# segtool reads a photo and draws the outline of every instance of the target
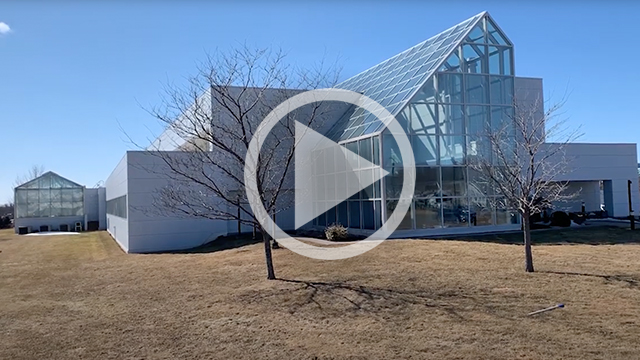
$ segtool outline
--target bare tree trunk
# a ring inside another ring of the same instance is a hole
[[[530,212],[526,210],[523,214],[524,234],[525,259],[525,272],[534,272],[531,244],[531,240],[530,217]]]
[[[263,239],[264,246],[267,271],[267,279],[272,280],[276,279],[272,256],[271,245],[271,237],[263,228],[261,232]]]

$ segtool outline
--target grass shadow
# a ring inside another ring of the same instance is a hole
[[[538,271],[538,273],[550,274],[568,276],[574,276],[587,277],[600,278],[608,282],[621,282],[627,284],[630,288],[640,289],[640,277],[635,275],[620,274],[612,275],[597,274],[587,273],[574,272],[554,271]]]
[[[171,254],[181,254],[204,253],[211,253],[221,251],[234,249],[263,242],[260,234],[258,234],[254,240],[252,233],[239,235],[221,236],[210,242],[194,248],[182,250],[160,252],[160,253]]]
[[[559,228],[532,230],[532,241],[533,245],[561,245],[572,244],[605,245],[640,243],[640,231],[633,231],[625,228],[614,226],[585,226],[583,227]],[[521,245],[523,242],[523,236],[521,231],[513,231],[515,232],[472,235],[461,235],[454,238],[449,237],[447,238],[462,241],[470,241],[485,242],[503,244],[514,244]]]

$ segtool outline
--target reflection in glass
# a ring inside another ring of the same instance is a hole
[[[412,222],[413,224],[412,213],[410,207],[409,207],[403,219],[397,229],[400,230],[412,229]],[[391,201],[387,201],[387,218],[389,218],[395,209],[399,201],[395,200],[389,200]]]
[[[466,81],[465,90],[466,103],[473,104],[488,104],[488,76],[484,75],[466,75],[465,80]]]
[[[416,177],[414,197],[429,197],[440,196],[441,192],[440,179],[440,167],[417,167],[416,170]]]
[[[436,132],[437,117],[435,104],[428,104],[419,103],[415,104],[410,104],[409,107],[411,110],[411,128],[414,133],[426,133],[435,134]]]
[[[456,136],[440,136],[439,155],[441,165],[459,165],[464,164],[465,152],[465,137],[461,135]]]
[[[470,198],[470,224],[475,226],[493,225],[493,207],[491,202],[489,198]]]
[[[371,138],[366,138],[358,141],[359,145],[359,156],[364,159],[372,163],[373,157]],[[360,167],[363,168],[362,164]]]
[[[412,137],[413,141],[412,145],[415,161],[416,166],[431,165],[435,165],[437,161],[437,149],[436,136],[432,135],[416,135]]]
[[[464,129],[464,115],[463,106],[459,105],[438,105],[438,117],[440,125],[440,129],[442,134],[463,134],[465,130]]]
[[[438,97],[440,102],[451,103],[462,103],[462,74],[446,73],[437,73]]]
[[[466,178],[467,180],[466,171],[467,169],[464,167],[441,167],[442,177],[442,188],[443,196],[465,196],[467,192],[466,185]]]
[[[474,105],[466,107],[467,113],[467,134],[477,135],[488,134],[490,130],[489,127],[490,124],[489,119],[489,113],[490,109],[489,106],[483,105]]]
[[[415,200],[414,204],[415,208],[416,226],[417,229],[437,228],[441,227],[441,215],[440,206],[441,202],[435,198],[431,198],[429,199],[423,199]]]
[[[349,201],[349,227],[352,228],[360,228],[360,201]]]
[[[490,92],[491,104],[504,105],[511,105],[513,101],[513,77],[490,76]]]
[[[486,47],[483,45],[470,44],[466,44],[462,46],[463,56],[465,63],[465,72],[470,73],[474,73],[478,74],[488,72],[485,70],[486,64],[486,57],[485,55],[486,51]]]
[[[442,198],[443,219],[443,223],[444,227],[464,227],[469,225],[469,210],[468,205],[467,198]]]
[[[397,142],[393,136],[385,131],[383,138],[383,164],[385,168],[389,168],[393,167],[402,166],[402,160]]]
[[[362,201],[362,216],[363,224],[362,228],[371,230],[375,229],[374,201]]]

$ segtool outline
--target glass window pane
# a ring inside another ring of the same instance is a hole
[[[491,129],[492,133],[496,133],[500,132],[506,136],[513,136],[515,132],[513,113],[513,107],[502,107],[491,106]]]
[[[476,105],[466,107],[467,113],[467,133],[473,135],[477,135],[488,134],[490,129],[489,114],[490,110],[490,106]]]
[[[487,38],[489,43],[504,45],[508,45],[508,44],[505,37],[497,30],[495,25],[493,24],[491,20],[487,19]]]
[[[496,203],[496,225],[502,225],[519,224],[519,216],[517,212],[510,207],[504,198],[497,198]]]
[[[368,229],[372,230],[375,229],[374,203],[373,201],[363,201],[362,204],[362,209],[363,229]]]
[[[375,136],[372,138],[373,154],[373,163],[376,165],[380,165],[380,140],[379,136]]]
[[[359,145],[359,156],[364,159],[372,163],[373,157],[371,138],[365,138],[367,139],[362,139],[358,141]],[[359,167],[363,167],[362,165]]]
[[[511,48],[507,48],[504,52],[504,56],[503,67],[501,73],[501,74],[508,75],[513,75],[512,66],[512,50]]]
[[[468,190],[469,196],[474,197],[484,197],[488,196],[493,195],[493,188],[490,184],[489,178],[479,171],[475,169],[469,168],[468,171]]]
[[[412,213],[411,208],[410,210],[409,208],[400,224],[397,228],[397,230],[403,230],[412,229],[413,227],[412,222],[413,224]],[[387,219],[391,216],[396,207],[399,201],[395,200],[390,200],[392,201],[387,201]]]
[[[467,103],[478,104],[488,104],[488,76],[484,75],[466,75],[465,78],[466,85],[465,86],[465,94]]]
[[[337,211],[338,215],[337,216],[337,220],[338,224],[340,224],[346,227],[348,227],[348,203],[345,201],[337,205]]]
[[[501,74],[503,54],[504,54],[503,50],[504,48],[497,47],[493,46],[488,46],[488,69],[490,74]]]
[[[438,113],[438,118],[440,126],[440,130],[442,134],[450,135],[451,134],[462,134],[465,132],[464,127],[464,111],[462,105],[437,105]]]
[[[385,133],[383,136],[383,167],[388,168],[402,166],[402,160],[399,148],[394,137],[390,134],[385,131]]]
[[[513,90],[514,92],[513,78],[509,77],[491,76],[490,81],[490,92],[491,104],[504,105],[511,105],[513,101]]]
[[[445,165],[459,165],[464,164],[464,160],[466,155],[465,147],[466,147],[465,141],[465,137],[461,135],[455,136],[443,136],[445,135],[439,137],[440,141],[439,148],[439,156],[440,164]]]
[[[336,223],[336,207],[331,207],[326,213],[326,221],[327,225],[331,225]]]
[[[435,104],[423,104],[420,103],[416,104],[410,104],[409,107],[411,110],[411,126],[412,132],[417,134],[422,133],[426,133],[435,134],[437,121],[436,106]]]
[[[440,179],[440,167],[417,167],[416,170],[416,176],[414,196],[417,197],[436,197],[440,196],[441,192]]]
[[[486,66],[486,50],[484,45],[466,44],[462,47],[463,51],[463,55],[465,66],[465,72],[470,73],[487,73]]]
[[[362,184],[367,183],[373,183],[361,190],[361,198],[364,199],[370,199],[375,198],[374,194],[373,177],[373,171],[372,169],[369,169],[365,170],[361,170],[360,173],[361,182]]]
[[[485,164],[489,163],[489,164],[493,161],[492,156],[493,154],[491,150],[492,146],[489,137],[483,136],[474,135],[468,136],[467,151],[467,164]]]
[[[314,169],[314,174],[319,175],[325,174],[325,170],[324,166],[325,164],[324,159],[323,150],[315,150],[312,152]]]
[[[436,76],[437,78],[438,99],[440,102],[451,103],[462,103],[462,74],[441,73]]]
[[[380,228],[382,224],[381,209],[381,202],[380,200],[376,200],[374,203],[375,208],[374,210],[375,224],[375,228],[376,230]]]
[[[326,174],[334,173],[335,171],[335,155],[333,150],[334,149],[330,147],[322,150],[322,152],[324,159],[324,170]]]
[[[490,198],[480,197],[482,198],[470,198],[470,224],[473,226],[484,226],[493,224],[493,207],[491,203]]]
[[[461,70],[461,61],[459,53],[459,49],[456,49],[450,56],[447,60],[439,70],[440,71],[456,72],[460,72]]]
[[[464,167],[441,167],[442,177],[442,188],[443,196],[466,196],[467,192],[467,188],[466,183],[467,179],[466,170],[468,170]]]
[[[317,218],[317,224],[320,226],[325,226],[327,225],[326,218],[326,213],[321,213]],[[321,203],[316,203],[316,209],[315,213],[318,213],[322,211],[322,208]]]
[[[468,203],[466,198],[442,198],[443,218],[443,223],[444,227],[465,227],[469,225],[469,212]]]
[[[429,199],[423,199],[415,200],[414,205],[415,209],[416,225],[416,229],[438,228],[442,227],[441,220],[442,216],[441,215],[440,203],[441,204],[440,200],[435,198]]]
[[[484,31],[482,27],[482,22],[481,22],[473,28],[465,41],[477,43],[484,43],[485,39],[484,38]]]
[[[324,196],[325,196],[324,200],[335,200],[336,198],[336,178],[335,174],[329,174],[324,177],[325,191]]]
[[[348,163],[354,165],[352,166],[356,166],[358,163],[358,143],[354,141],[346,144],[346,148],[351,152],[347,152],[348,158]]]
[[[390,169],[390,173],[384,178],[385,183],[385,187],[386,197],[392,199],[399,198],[402,189],[403,181],[403,168],[398,167]]]
[[[418,92],[413,99],[412,102],[432,102],[430,103],[436,102],[436,90],[434,84],[434,77],[432,76],[422,88]]]
[[[360,201],[349,201],[349,227],[352,228],[360,228]]]
[[[413,141],[412,145],[415,162],[416,166],[420,166],[427,165],[431,166],[436,165],[437,161],[437,147],[436,136],[432,135],[415,135],[412,137]]]

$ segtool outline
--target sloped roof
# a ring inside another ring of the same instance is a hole
[[[83,186],[67,179],[51,171],[49,171],[37,178],[29,181],[23,184],[16,187],[16,189],[52,189],[75,188],[82,188]]]
[[[460,45],[471,31],[488,12],[478,14],[375,66],[338,84],[336,88],[344,89],[362,93],[386,108],[395,117],[405,106],[413,96],[444,63],[456,47]],[[385,126],[376,116],[365,111],[360,107],[343,116],[328,133],[328,137],[336,141],[341,141],[382,131]]]

